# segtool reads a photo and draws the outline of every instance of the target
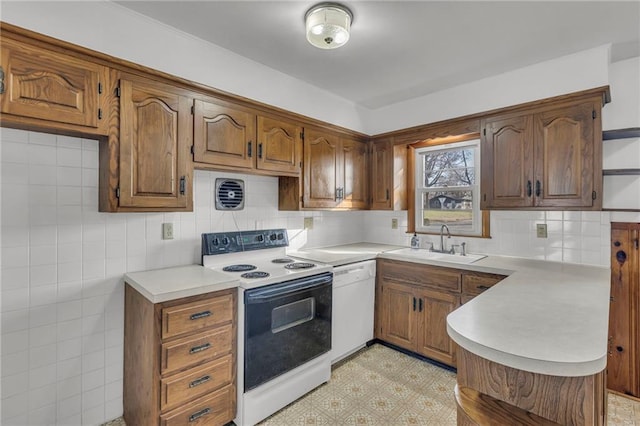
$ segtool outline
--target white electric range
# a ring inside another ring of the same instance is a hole
[[[288,238],[286,229],[202,234],[202,262],[204,266],[240,279],[238,311],[238,405],[235,423],[240,426],[252,425],[262,420],[328,380],[331,373],[330,360],[333,273],[330,265],[298,260],[286,256]]]

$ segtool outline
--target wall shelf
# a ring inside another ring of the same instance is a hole
[[[623,169],[607,169],[603,170],[603,175],[606,176],[615,176],[628,175],[626,176],[633,175],[640,175],[640,168],[625,168]]]
[[[640,127],[634,127],[636,128],[617,129],[613,130],[603,131],[602,138],[603,141],[608,140],[624,139],[629,138],[633,138],[640,137]]]

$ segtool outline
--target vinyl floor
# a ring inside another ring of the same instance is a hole
[[[385,426],[415,425],[456,426],[456,414],[453,390],[455,383],[455,374],[449,371],[381,345],[376,344],[359,352],[354,356],[333,369],[331,380],[263,421],[260,426],[312,426],[335,425]],[[640,401],[609,393],[608,406],[608,426],[640,426]],[[121,418],[105,424],[111,426],[125,426]]]

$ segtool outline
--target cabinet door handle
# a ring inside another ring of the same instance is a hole
[[[421,297],[419,300],[419,312],[422,312],[423,308],[423,301]]]
[[[212,314],[213,313],[209,310],[205,311],[193,314],[190,316],[190,320],[195,320],[211,316]]]
[[[189,418],[189,422],[193,422],[204,416],[208,415],[211,411],[211,409],[210,408],[206,408],[204,409],[192,414]]]
[[[416,302],[417,302],[415,297],[413,297],[413,311],[416,311]]]
[[[536,186],[535,193],[536,197],[539,197],[541,194],[541,184],[539,180],[536,180]]]
[[[204,343],[206,344],[199,345],[191,348],[189,352],[190,354],[194,354],[208,349],[211,348],[211,343]]]
[[[196,387],[207,382],[211,380],[211,376],[207,375],[204,376],[199,378],[191,382],[190,381],[189,388],[191,388]]]
[[[3,68],[1,66],[0,69],[0,94],[4,94],[5,90],[5,73]]]
[[[252,157],[252,143],[250,140],[248,143],[247,153],[248,157]]]
[[[531,180],[528,180],[527,183],[527,196],[530,197],[532,196],[532,184]]]
[[[386,200],[388,201],[390,198],[390,194],[389,189],[386,189]]]
[[[186,178],[187,177],[183,176],[180,178],[179,187],[179,191],[181,195],[184,195],[186,191]]]
[[[263,144],[261,143],[259,143],[258,146],[258,158],[262,159],[263,148]]]
[[[478,285],[476,288],[483,291],[488,289],[491,287],[483,285]]]

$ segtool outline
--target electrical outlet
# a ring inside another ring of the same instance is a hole
[[[162,226],[162,239],[165,240],[170,240],[174,238],[173,227],[173,223],[163,223]]]
[[[545,224],[536,224],[536,230],[538,239],[539,238],[547,238],[547,225]]]
[[[304,229],[313,229],[314,224],[314,220],[313,217],[305,217],[304,220]]]
[[[394,229],[398,229],[398,219],[396,218],[392,218],[391,221],[391,228]]]

